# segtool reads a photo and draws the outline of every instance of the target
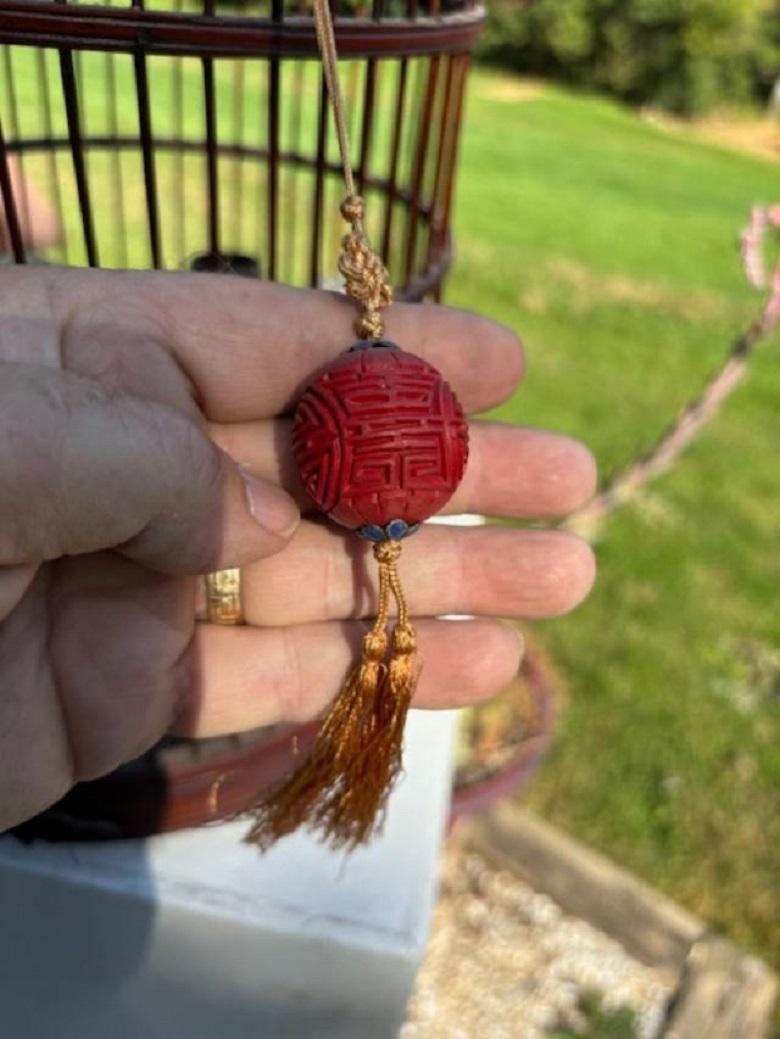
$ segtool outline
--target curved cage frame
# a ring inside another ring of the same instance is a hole
[[[78,265],[231,271],[313,286],[338,287],[335,263],[343,227],[337,206],[344,189],[312,20],[296,1],[250,0],[247,5],[185,0],[135,0],[123,6],[37,0],[0,0],[0,192],[5,218],[3,246],[17,264],[37,260]],[[332,4],[351,125],[353,159],[359,189],[367,198],[367,230],[388,265],[398,296],[408,299],[438,298],[451,255],[450,221],[464,93],[471,53],[485,14],[477,0],[374,0],[370,5],[333,0]],[[48,221],[37,216],[41,205],[48,207]]]

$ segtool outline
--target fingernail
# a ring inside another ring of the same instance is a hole
[[[288,495],[264,481],[257,478],[242,464],[238,468],[244,483],[248,507],[251,514],[260,526],[274,535],[287,538],[291,536],[300,522],[300,512]]]

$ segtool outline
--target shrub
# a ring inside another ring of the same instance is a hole
[[[529,73],[549,75],[580,85],[604,89],[633,103],[657,105],[683,114],[699,114],[721,103],[742,104],[768,94],[780,66],[780,0],[529,0],[489,0],[490,17],[480,50],[483,57]]]

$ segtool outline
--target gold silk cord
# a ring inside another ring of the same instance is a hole
[[[357,195],[350,159],[350,149],[343,96],[338,69],[338,60],[334,29],[328,0],[313,0],[313,10],[315,26],[325,79],[334,114],[346,188],[348,197]]]
[[[384,263],[371,246],[364,229],[364,201],[357,193],[350,158],[350,147],[345,109],[338,68],[338,58],[332,19],[328,0],[313,0],[314,20],[326,84],[334,115],[347,196],[341,205],[341,215],[351,226],[351,231],[343,237],[338,267],[345,281],[345,291],[360,307],[361,313],[355,323],[355,331],[361,339],[381,339],[384,333],[383,311],[392,301],[392,289]]]

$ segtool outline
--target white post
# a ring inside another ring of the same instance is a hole
[[[134,841],[99,844],[21,844],[9,836],[0,839],[0,993],[3,1036],[9,1039],[205,1039],[396,1039],[425,944],[435,889],[436,864],[449,806],[454,712],[413,712],[409,719],[404,775],[392,797],[384,835],[351,855],[333,854],[304,834],[293,834],[264,856],[240,841],[247,824],[230,823]]]

